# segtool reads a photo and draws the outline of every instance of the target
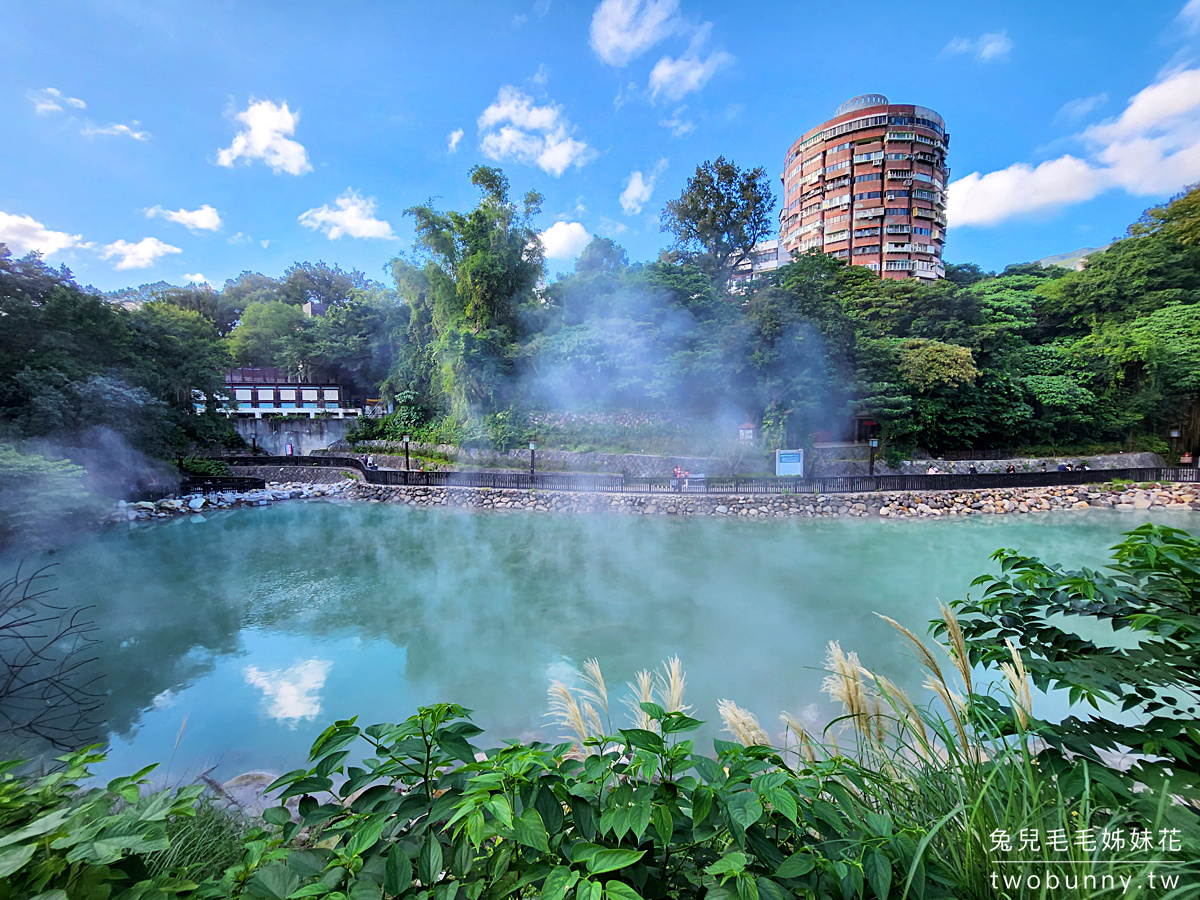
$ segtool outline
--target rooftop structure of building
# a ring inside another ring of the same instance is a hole
[[[785,260],[793,253],[817,249],[855,265],[864,265],[886,278],[943,278],[942,250],[945,242],[945,190],[950,169],[945,165],[949,136],[939,113],[918,105],[891,104],[882,94],[866,94],[842,103],[831,119],[804,133],[787,151],[782,178],[784,189],[777,257]]]

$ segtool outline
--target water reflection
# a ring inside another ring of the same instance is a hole
[[[253,665],[246,666],[243,671],[246,683],[261,690],[268,702],[266,708],[268,717],[295,727],[298,720],[314,720],[321,712],[320,692],[332,665],[332,661],[312,658],[287,668],[264,671]]]
[[[472,708],[492,739],[543,736],[546,684],[591,656],[599,657],[610,685],[623,685],[637,671],[678,653],[688,673],[688,698],[700,718],[714,720],[716,699],[726,696],[755,711],[768,726],[782,709],[824,722],[832,709],[819,691],[825,644],[832,639],[917,695],[921,676],[890,628],[871,613],[880,610],[922,634],[939,600],[961,596],[998,546],[1010,546],[1073,564],[1100,564],[1117,535],[1148,516],[1110,512],[944,522],[830,521],[751,522],[610,516],[472,514],[389,506],[320,502],[218,513],[199,525],[183,519],[105,533],[59,552],[57,602],[95,604],[106,697],[96,740],[111,740],[113,772],[176,756],[176,771],[219,765],[221,775],[259,768],[286,770],[302,763],[311,739],[332,719],[357,715],[365,722],[404,718],[419,703],[450,699]]]

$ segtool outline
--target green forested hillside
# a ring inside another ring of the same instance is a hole
[[[212,397],[226,365],[275,365],[302,375],[337,378],[361,397],[381,396],[398,404],[395,416],[371,426],[378,437],[414,430],[426,436],[512,445],[539,434],[551,414],[569,412],[596,423],[591,444],[611,439],[614,422],[670,422],[683,433],[754,420],[769,447],[842,434],[857,414],[877,421],[891,447],[932,450],[1137,441],[1160,447],[1167,428],[1186,421],[1200,390],[1200,214],[1200,191],[1153,211],[1079,273],[1026,263],[992,275],[973,265],[952,265],[941,282],[890,281],[814,252],[733,293],[727,287],[739,232],[728,224],[708,247],[703,236],[665,251],[657,261],[633,264],[611,239],[593,238],[569,274],[548,282],[534,220],[541,198],[533,191],[515,203],[501,171],[480,167],[471,171],[481,200],[466,213],[414,206],[418,246],[392,261],[393,287],[320,263],[298,263],[278,279],[247,272],[218,290],[149,287],[128,310],[76,285],[68,271],[0,254],[0,439],[80,434],[102,425],[156,455],[219,439],[224,430],[217,416],[192,412],[193,390]],[[330,304],[326,316],[308,317],[301,309],[309,299]],[[577,418],[574,440],[588,439]],[[766,194],[752,216],[770,209]]]

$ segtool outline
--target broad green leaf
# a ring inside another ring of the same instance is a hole
[[[544,883],[541,893],[541,900],[562,900],[570,889],[579,880],[580,874],[565,866],[559,866],[548,875]]]
[[[435,834],[428,834],[418,856],[417,871],[420,882],[425,885],[431,885],[439,879],[442,870],[443,852]]]
[[[267,900],[286,900],[301,884],[300,879],[282,863],[270,863],[256,871],[252,878],[246,883],[245,896]]]
[[[613,880],[606,883],[604,887],[605,900],[642,900],[640,894],[632,887],[622,882]]]
[[[0,838],[0,847],[23,842],[29,838],[36,837],[53,832],[77,811],[68,807],[54,811],[11,833]]]
[[[268,808],[264,811],[262,817],[267,823],[280,826],[284,825],[291,821],[291,811],[282,806]]]
[[[454,845],[451,861],[451,871],[457,878],[462,879],[469,873],[474,863],[474,853],[470,841],[464,836]]]
[[[642,858],[645,852],[640,850],[616,849],[605,849],[599,851],[589,858],[586,864],[590,874],[595,875],[617,870],[633,864]]]
[[[734,851],[723,856],[707,867],[704,871],[713,876],[736,874],[745,871],[747,859],[746,854],[739,851]]]
[[[598,882],[593,882],[586,879],[581,879],[576,886],[576,900],[601,900],[601,895],[602,891],[601,886]]]
[[[801,850],[789,857],[778,869],[776,875],[782,878],[796,878],[807,874],[815,868],[816,862],[813,854],[807,850]]]
[[[669,846],[672,838],[674,826],[672,814],[666,806],[661,804],[657,804],[653,807],[652,816],[652,822],[661,842],[665,846]]]
[[[0,878],[6,878],[26,864],[33,855],[37,847],[36,843],[6,849],[0,852]]]
[[[697,729],[704,724],[703,721],[678,713],[672,713],[659,724],[664,735],[674,733],[691,731]]]
[[[656,753],[661,752],[665,749],[663,739],[656,733],[643,729],[620,729],[620,733],[631,746],[640,749],[649,750]]]
[[[409,889],[412,881],[412,864],[407,854],[399,844],[393,844],[388,853],[384,873],[384,887],[387,893],[395,896],[399,896]]]
[[[744,830],[752,826],[763,815],[763,808],[756,795],[750,791],[743,791],[732,795],[727,804],[727,808],[730,818]]]
[[[528,808],[522,812],[520,817],[513,820],[513,829],[518,842],[543,852],[549,852],[548,836],[541,818],[536,809]]]
[[[759,895],[757,883],[753,875],[744,873],[737,876],[736,882],[737,892],[741,900],[759,900]]]
[[[892,821],[889,816],[881,813],[873,812],[869,812],[866,816],[867,823],[873,833],[880,837],[890,838],[892,834]]]
[[[865,877],[880,900],[887,900],[892,880],[892,869],[891,862],[881,850],[874,848],[867,852],[863,863]]]
[[[792,900],[791,894],[775,882],[767,877],[759,875],[755,878],[758,889],[760,900]]]
[[[348,856],[359,856],[371,848],[378,840],[387,821],[382,817],[375,817],[359,825],[346,846],[346,852]]]

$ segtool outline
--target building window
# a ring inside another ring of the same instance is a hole
[[[908,215],[908,210],[905,208],[887,208],[885,211],[885,216],[890,217],[902,217]]]
[[[854,230],[854,237],[858,238],[863,237],[875,236],[880,234],[880,227],[874,227],[862,228]]]
[[[892,200],[890,199],[908,198],[911,193],[907,190],[891,190],[887,192],[886,199]]]
[[[866,153],[856,154],[852,160],[856,163],[861,163],[870,162],[878,160],[882,160],[884,155],[882,151],[875,151]]]
[[[857,193],[853,196],[855,200],[877,199],[881,198],[881,191],[870,191],[868,192]]]
[[[920,227],[914,227],[911,232],[918,235],[930,235],[932,231],[928,228]]]
[[[880,251],[880,244],[872,244],[868,245],[856,246],[853,251],[854,255],[859,255],[878,254]]]
[[[855,183],[881,180],[881,173],[875,172],[857,176],[854,179]]]

